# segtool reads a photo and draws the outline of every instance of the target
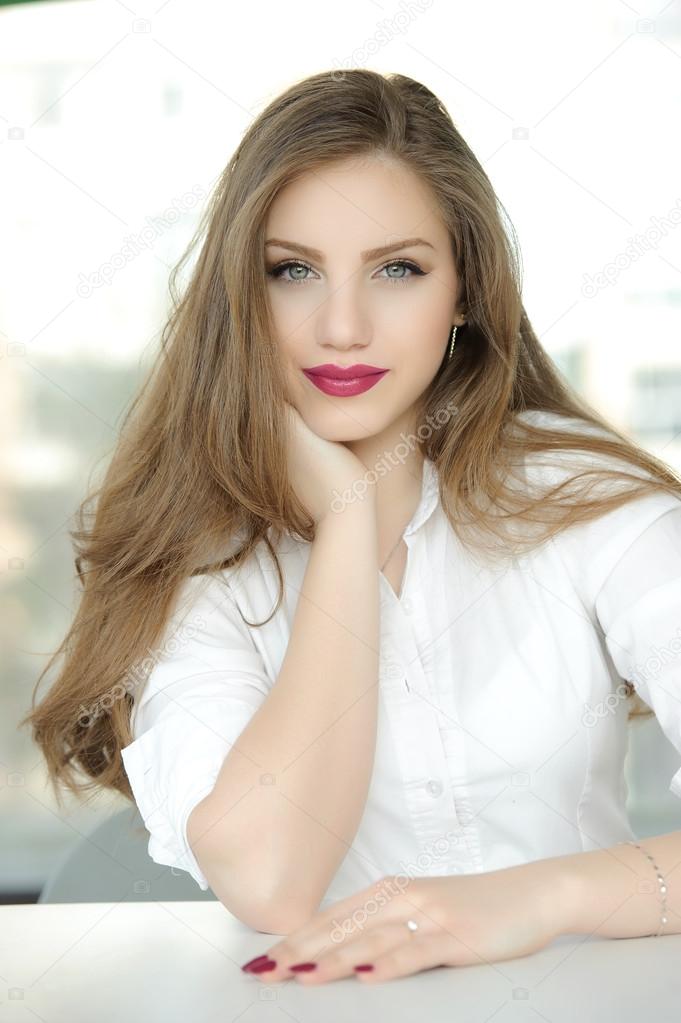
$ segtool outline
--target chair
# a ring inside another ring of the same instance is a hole
[[[650,716],[637,721],[635,717],[630,724],[628,753],[625,763],[625,778],[628,788],[628,808],[631,827],[639,839],[681,829],[681,799],[669,790],[669,781],[681,765],[680,753],[663,731],[656,717]]]
[[[210,889],[203,891],[187,871],[156,863],[147,853],[149,835],[135,805],[113,815],[70,849],[48,878],[37,901],[43,903],[138,901],[191,901],[218,900]]]

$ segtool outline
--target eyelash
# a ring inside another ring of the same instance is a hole
[[[311,271],[314,269],[303,261],[297,260],[289,260],[275,266],[271,270],[267,271],[268,275],[274,279],[281,280],[287,284],[306,284],[309,278],[294,280],[281,277],[281,272],[286,269],[293,266],[302,266]],[[394,284],[406,284],[411,276],[425,276],[426,272],[422,270],[417,264],[405,259],[398,259],[390,261],[378,269],[384,270],[388,267],[397,265],[404,266],[412,271],[412,275],[399,278],[384,278]]]

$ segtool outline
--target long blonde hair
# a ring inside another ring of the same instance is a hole
[[[278,609],[285,589],[275,542],[284,532],[312,542],[315,524],[293,492],[286,472],[284,379],[277,356],[264,273],[264,230],[267,213],[279,190],[301,173],[349,157],[379,155],[400,161],[428,183],[449,230],[466,313],[451,361],[445,361],[419,402],[417,423],[437,423],[441,408],[457,409],[438,430],[425,430],[421,449],[438,467],[443,507],[454,529],[470,544],[499,556],[536,546],[568,526],[593,519],[654,489],[681,496],[681,480],[665,465],[615,430],[572,391],[537,339],[522,303],[518,255],[510,224],[485,172],[439,100],[427,87],[405,76],[358,70],[319,73],[291,86],[269,104],[251,124],[215,186],[196,234],[170,278],[173,309],[163,329],[158,357],[124,418],[118,442],[101,485],[82,501],[72,536],[81,595],[73,623],[37,681],[28,721],[43,752],[58,803],[60,782],[74,793],[104,786],[133,799],[119,751],[133,740],[130,721],[134,698],[122,681],[160,639],[181,583],[189,576],[240,565],[262,540],[273,555],[280,586]],[[565,451],[577,449],[595,458],[595,467],[528,500],[528,492],[512,484],[516,468],[542,452],[559,461]],[[534,410],[572,417],[588,431],[540,428],[517,414]],[[198,260],[181,298],[177,295],[176,278],[202,238]],[[53,686],[36,706],[39,683],[60,657],[64,658]],[[625,485],[593,497],[593,480],[617,478]],[[228,538],[239,536],[235,551],[225,559]],[[508,533],[512,524],[526,528],[526,538]],[[107,709],[95,715],[81,714],[92,705]]]

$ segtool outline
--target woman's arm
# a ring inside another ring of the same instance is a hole
[[[298,982],[319,984],[353,975],[365,982],[381,982],[436,967],[475,965],[522,957],[540,950],[561,934],[581,934],[615,938],[637,937],[657,934],[661,923],[660,894],[655,870],[641,850],[624,843],[609,848],[537,860],[484,873],[408,878],[404,874],[386,877],[354,895],[328,907],[297,931],[283,938],[242,968],[270,984],[295,977]],[[674,872],[681,862],[681,831],[639,841],[658,865],[666,883],[666,922],[662,934],[681,934],[681,886]],[[417,930],[406,927],[413,920]]]
[[[567,893],[562,909],[560,933],[593,934],[603,937],[624,938],[655,935],[661,926],[662,896],[666,896],[666,923],[662,929],[661,934],[681,934],[681,830],[667,834],[635,840],[657,863],[667,891],[661,892],[655,869],[641,850],[627,844],[554,858],[526,866],[548,871],[547,879],[560,877],[562,890]],[[546,891],[550,899],[551,886],[549,882]]]
[[[223,904],[248,926],[273,933],[285,933],[311,917],[352,842],[363,813],[374,760],[376,734],[379,655],[379,583],[375,502],[372,495],[347,506],[340,514],[331,513],[318,523],[292,627],[292,632],[281,670],[271,693],[246,726],[225,759],[212,792],[194,808],[188,820],[187,834],[192,850],[213,891]]]

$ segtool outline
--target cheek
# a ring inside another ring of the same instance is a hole
[[[430,380],[441,364],[451,333],[452,322],[449,308],[439,310],[430,308],[417,317],[401,323],[398,335],[395,339],[393,364],[400,368],[405,376],[421,379],[425,377]]]
[[[428,347],[432,351],[436,351],[439,347],[443,347],[452,327],[454,303],[447,289],[441,287],[433,298],[420,312],[420,328],[424,346]]]
[[[439,361],[451,330],[453,317],[454,304],[449,291],[444,284],[437,283],[437,287],[425,288],[416,295],[413,291],[409,302],[403,300],[398,313],[391,322],[391,330],[400,348],[412,348],[416,346],[424,361],[435,359]]]
[[[285,383],[286,399],[298,407],[306,402],[307,386],[307,381],[301,371],[300,366],[306,364],[301,353],[292,350],[290,344],[280,344],[278,346],[279,357],[283,363]]]
[[[268,291],[268,299],[274,320],[279,324],[286,325],[290,331],[295,325],[306,319],[319,304],[319,291],[315,302],[313,293],[315,289],[307,285],[286,284],[280,283],[270,285]]]
[[[408,363],[404,362],[402,376],[404,380],[404,386],[411,400],[414,400],[430,386],[442,362],[443,355],[441,346],[436,350],[432,345],[428,346],[422,345],[416,358],[411,358]]]
[[[285,297],[281,295],[280,290],[272,286],[268,287],[268,301],[271,317],[275,328],[276,336],[280,338],[290,337],[292,333],[295,334],[295,310],[292,303],[285,301]]]

